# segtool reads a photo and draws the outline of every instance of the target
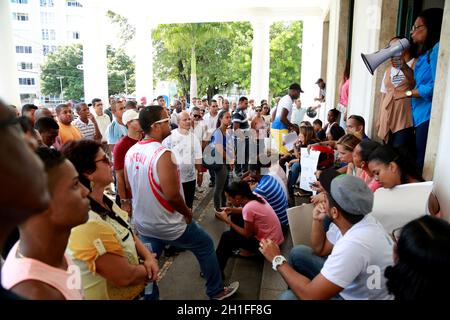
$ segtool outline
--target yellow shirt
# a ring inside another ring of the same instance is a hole
[[[106,279],[96,273],[96,259],[104,254],[109,253],[115,254],[126,258],[130,264],[139,265],[139,259],[133,234],[129,230],[114,219],[108,216],[104,217],[92,210],[89,213],[89,220],[84,224],[76,227],[72,229],[68,245],[67,252],[76,264],[80,267],[83,285],[85,299],[90,300],[126,300],[135,298],[144,288],[145,284],[127,287],[117,287]],[[112,211],[117,215],[129,226],[129,219],[128,214],[112,202]]]
[[[66,125],[59,122],[58,124],[59,126],[59,137],[61,141],[61,144],[64,144],[72,140],[81,140],[82,138],[81,132],[80,132],[78,128],[72,125]]]

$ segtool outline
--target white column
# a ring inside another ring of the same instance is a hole
[[[321,75],[322,47],[323,29],[323,22],[321,17],[315,17],[313,18],[305,18],[303,21],[302,54],[301,75],[301,86],[304,92],[301,99],[303,109],[319,103],[314,102],[314,98],[319,96],[319,88],[315,83]]]
[[[251,90],[250,96],[258,103],[263,99],[268,99],[269,93],[270,58],[270,39],[269,35],[271,22],[267,20],[263,19],[252,21],[253,34],[252,53],[251,78]]]
[[[349,101],[349,106],[348,115],[354,114],[362,116],[366,121],[366,132],[372,132],[372,121],[368,121],[373,117],[373,106],[375,94],[378,94],[379,89],[375,88],[376,76],[372,76],[367,69],[361,57],[361,53],[371,53],[379,50],[379,41],[381,18],[382,0],[360,0],[355,2],[353,28],[353,36],[351,62]]]
[[[104,7],[104,0],[90,0],[83,2],[84,18],[85,18],[84,27],[84,31],[81,35],[83,42],[83,58],[84,80],[84,87],[85,101],[89,102],[94,98],[99,98],[108,103],[108,80],[107,59],[106,42],[104,37],[105,27],[106,11]]]
[[[439,58],[437,66],[436,78],[432,110],[425,163],[424,174],[427,179],[432,174],[434,168],[434,176],[435,190],[440,203],[441,212],[446,214],[445,219],[450,222],[450,158],[448,148],[450,140],[450,62],[450,3],[446,2],[445,7],[440,46]]]
[[[20,99],[17,70],[17,63],[15,57],[15,53],[11,21],[10,1],[2,0],[0,3],[0,21],[2,21],[2,25],[0,33],[0,78],[0,98],[7,104],[12,104],[20,108],[21,103]]]
[[[147,21],[149,17],[145,18],[143,16],[140,20],[139,17],[136,22],[136,63],[135,71],[136,79],[136,97],[138,102],[142,97],[146,97],[148,106],[151,104],[153,97],[153,50],[151,33],[152,25]]]
[[[339,34],[340,8],[340,0],[330,1],[329,22],[328,52],[327,70],[326,75],[326,81],[327,88],[326,95],[326,107],[319,110],[319,118],[326,124],[327,114],[328,110],[335,107],[335,102],[336,88],[337,84],[336,81],[337,65]]]

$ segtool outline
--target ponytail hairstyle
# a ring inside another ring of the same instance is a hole
[[[240,196],[251,201],[256,201],[262,204],[264,204],[264,200],[259,196],[253,193],[248,183],[241,181],[239,182],[233,182],[225,187],[225,191],[230,197],[234,198],[239,195]]]
[[[405,149],[401,149],[394,148],[388,145],[383,145],[375,149],[370,155],[368,161],[378,161],[386,165],[388,165],[392,162],[396,163],[400,170],[401,174],[400,179],[402,184],[408,183],[408,177],[412,178],[420,182],[425,182],[419,171],[414,161],[412,160],[413,158]]]
[[[353,152],[356,147],[361,141],[358,137],[353,134],[346,134],[337,141],[337,145],[341,145],[342,146],[348,151]]]

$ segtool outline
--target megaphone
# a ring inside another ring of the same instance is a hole
[[[408,39],[404,38],[393,44],[374,53],[370,54],[361,54],[363,60],[370,73],[373,75],[376,68],[387,60],[393,57],[397,56],[401,56],[402,52],[410,47],[410,43]]]

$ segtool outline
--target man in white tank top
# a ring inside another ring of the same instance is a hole
[[[144,139],[133,146],[127,153],[125,161],[126,176],[133,194],[132,202],[134,222],[143,243],[152,248],[153,252],[159,257],[163,249],[167,244],[177,247],[191,250],[199,261],[201,270],[207,282],[206,294],[212,299],[223,299],[230,296],[236,292],[239,285],[237,281],[225,288],[211,237],[192,219],[192,212],[185,204],[179,173],[179,169],[171,151],[164,147],[161,142],[171,133],[170,118],[166,110],[159,106],[151,106],[140,111],[139,119],[142,129],[146,135]]]

